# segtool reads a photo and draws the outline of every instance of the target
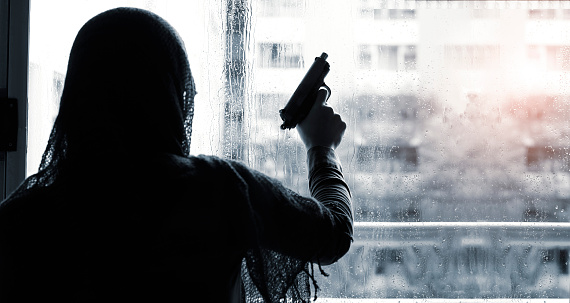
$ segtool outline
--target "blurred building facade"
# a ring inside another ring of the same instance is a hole
[[[530,4],[471,2],[403,2],[398,4],[363,0],[335,9],[349,11],[350,20],[327,20],[326,14],[334,15],[334,9],[298,0],[284,1],[256,0],[253,5],[257,17],[253,33],[253,87],[256,112],[251,123],[255,131],[249,138],[249,160],[264,171],[303,191],[306,186],[302,145],[294,134],[279,130],[278,109],[285,104],[315,57],[324,51],[330,54],[331,72],[326,80],[333,89],[331,104],[348,123],[349,129],[339,151],[354,198],[355,220],[368,222],[569,222],[570,189],[569,151],[570,69],[570,7],[533,8]],[[570,244],[550,234],[532,244],[515,241],[525,237],[525,233],[459,231],[447,233],[443,229],[415,244],[373,243],[356,243],[347,256],[331,269],[334,273],[324,295],[346,297],[438,297],[459,298],[482,297],[569,297],[568,254]],[[317,10],[326,17],[307,20],[305,11]],[[326,39],[314,38],[319,29],[336,31]]]

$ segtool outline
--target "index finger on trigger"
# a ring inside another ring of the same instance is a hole
[[[324,88],[320,88],[318,91],[317,98],[317,102],[314,102],[321,105],[325,105],[330,95],[328,90]]]

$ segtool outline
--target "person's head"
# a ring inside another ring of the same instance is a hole
[[[167,152],[188,156],[195,90],[184,45],[177,33],[165,20],[148,11],[131,8],[117,8],[102,13],[89,20],[80,30],[72,47],[58,116],[52,135],[57,132],[63,137],[67,157],[80,158],[84,155],[123,153]]]

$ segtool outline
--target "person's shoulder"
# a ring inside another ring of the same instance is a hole
[[[0,211],[3,211],[5,209],[10,209],[14,207],[14,205],[18,205],[23,204],[30,203],[36,200],[40,197],[50,196],[53,191],[52,186],[41,187],[40,186],[34,187],[27,189],[19,189],[16,191],[5,200],[0,203]]]
[[[229,159],[222,158],[218,156],[212,155],[207,155],[201,154],[199,155],[194,155],[186,157],[178,156],[174,155],[170,157],[170,161],[174,166],[179,167],[193,171],[214,170],[226,170],[231,171],[237,168],[239,169],[248,168],[243,162]]]
[[[50,186],[46,187],[39,187],[22,190],[19,190],[0,203],[0,220],[3,224],[12,222],[25,221],[24,219],[34,217],[34,213],[45,213],[49,208],[47,201],[51,201],[54,194],[54,189]]]

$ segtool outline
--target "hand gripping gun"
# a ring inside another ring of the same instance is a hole
[[[314,62],[289,100],[285,107],[279,111],[283,124],[281,125],[281,129],[289,129],[293,128],[305,118],[308,114],[316,100],[318,91],[322,88],[327,89],[329,97],[331,93],[330,88],[323,82],[330,69],[330,65],[326,60],[328,56],[327,54],[323,52],[320,57],[316,57]]]

